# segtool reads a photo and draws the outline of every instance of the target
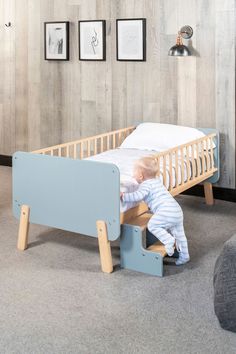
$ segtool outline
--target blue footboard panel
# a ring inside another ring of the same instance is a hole
[[[13,211],[15,216],[19,219],[21,206],[24,204],[30,206],[30,222],[79,233],[95,237],[97,237],[96,220],[103,220],[107,223],[108,236],[109,240],[116,240],[120,235],[120,174],[118,169],[114,164],[82,160],[75,160],[67,158],[43,155],[21,152],[16,152],[13,157]]]

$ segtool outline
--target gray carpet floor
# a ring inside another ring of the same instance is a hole
[[[110,275],[100,272],[98,248],[96,239],[32,224],[30,228],[29,248],[24,253],[16,250],[18,223],[12,215],[11,204],[11,168],[0,166],[0,317],[0,353],[160,353],[236,353],[236,334],[222,330],[214,314],[212,277],[215,261],[221,250],[224,242],[236,231],[236,204],[219,201],[211,207],[205,205],[203,199],[189,196],[179,196],[178,200],[184,211],[186,233],[188,237],[191,256],[191,263],[178,268],[173,264],[165,265],[165,277],[158,278],[119,268],[119,243],[114,243],[112,249],[116,271]]]

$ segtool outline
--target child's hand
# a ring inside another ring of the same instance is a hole
[[[122,192],[120,192],[120,198],[122,201],[124,193]]]

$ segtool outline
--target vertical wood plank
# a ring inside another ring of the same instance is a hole
[[[15,127],[16,123],[15,104],[15,63],[16,59],[15,46],[15,34],[16,30],[15,19],[15,1],[11,0],[7,1],[1,0],[0,5],[0,12],[1,28],[0,33],[1,49],[1,56],[0,75],[1,79],[0,92],[0,102],[1,106],[0,115],[0,154],[10,155],[16,150],[16,134]],[[8,21],[13,22],[12,26],[7,28],[4,24]]]
[[[2,44],[2,59],[0,69],[0,76],[5,84],[0,86],[0,154],[11,155],[16,149],[27,150],[36,149],[123,127],[141,121],[151,121],[201,127],[217,128],[220,132],[221,179],[218,185],[227,188],[235,188],[235,15],[236,4],[234,0],[223,1],[219,0],[116,0],[21,0],[0,0],[0,15],[1,23],[12,20],[12,28],[3,27],[0,33],[0,40]],[[116,18],[128,18],[143,17],[147,19],[147,62],[117,62],[116,57]],[[105,19],[107,26],[107,57],[105,62],[82,62],[78,60],[78,29],[77,20]],[[70,62],[44,61],[44,36],[43,21],[70,20]],[[187,58],[179,58],[168,57],[168,49],[174,45],[179,28],[185,24],[192,25],[194,32],[192,40],[183,42],[189,46],[194,56]]]
[[[233,5],[232,0],[227,1],[226,4],[216,0],[216,28],[215,33],[216,39],[215,56],[216,84],[215,88],[216,108],[216,126],[220,132],[220,138],[221,174],[220,185],[229,188],[235,188],[235,22],[235,4],[233,11],[232,8]],[[230,6],[227,9],[226,5]]]
[[[16,130],[16,149],[28,150],[28,133],[29,129],[28,120],[28,89],[29,91],[28,82],[28,45],[27,45],[29,36],[28,25],[28,0],[23,0],[21,1],[15,1],[15,8],[16,13],[15,24],[16,29],[15,38],[15,49],[16,53],[15,68],[15,108],[16,120],[15,124]]]

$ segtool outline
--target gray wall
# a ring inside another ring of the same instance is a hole
[[[176,123],[190,126],[215,127],[221,131],[221,151],[222,175],[220,185],[224,187],[235,188],[235,1],[229,0],[67,0],[0,0],[0,41],[1,45],[0,66],[0,154],[8,155],[19,149],[30,150],[126,126],[138,121],[150,121]],[[146,63],[117,62],[115,58],[115,18],[147,17],[147,59]],[[107,62],[78,62],[78,44],[77,23],[78,19],[107,19]],[[66,20],[71,21],[71,60],[67,62],[46,62],[43,57],[43,21]],[[168,49],[174,44],[178,29],[185,24],[191,25],[194,30],[192,44],[195,55],[188,58],[173,58],[167,56]],[[8,20],[14,24],[9,28],[3,26]]]

